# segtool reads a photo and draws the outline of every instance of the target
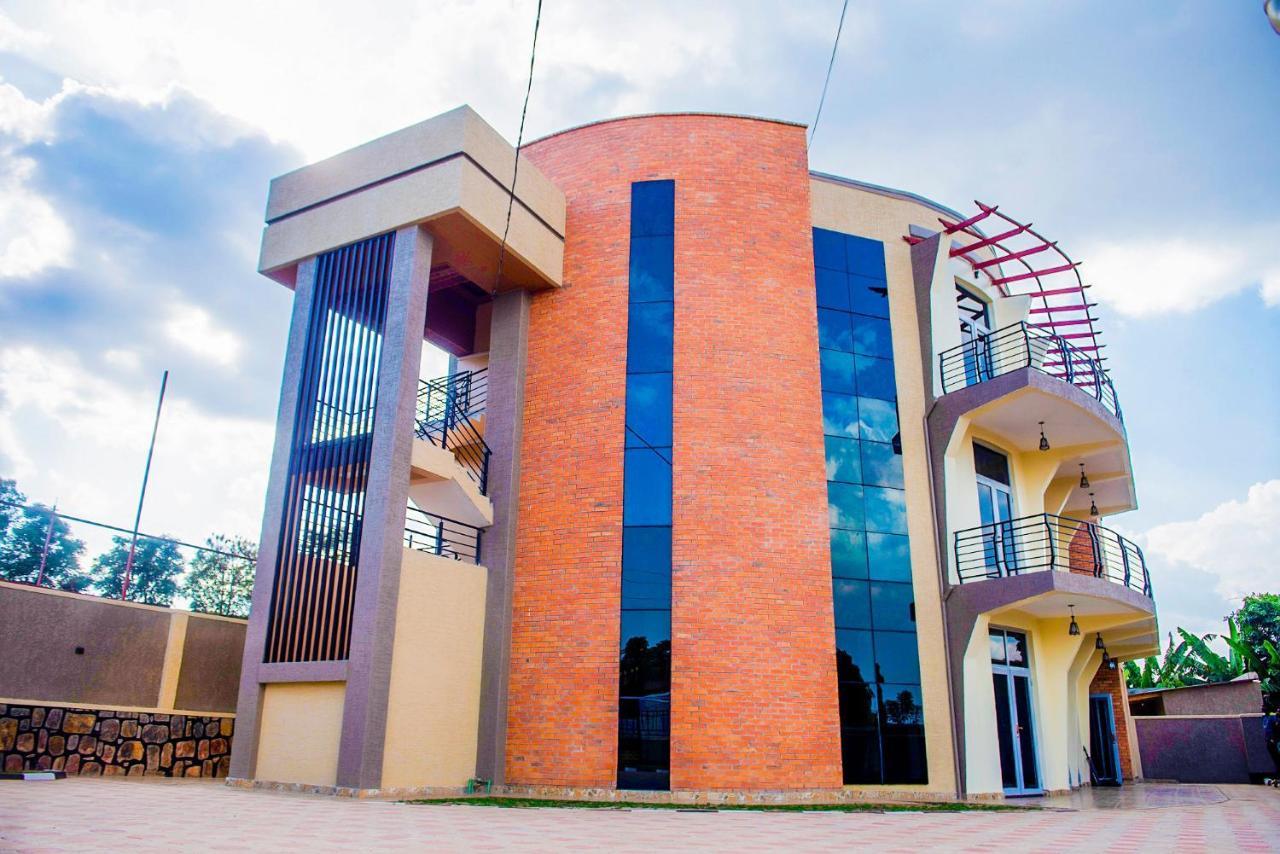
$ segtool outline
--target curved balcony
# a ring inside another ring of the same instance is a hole
[[[1094,398],[1109,412],[1122,422],[1123,418],[1113,383],[1096,359],[1091,358],[1064,338],[1024,322],[1020,322],[981,336],[939,354],[942,386],[944,394],[987,381],[1023,368],[1030,368],[1070,384]]]
[[[1147,597],[1153,595],[1143,552],[1138,546],[1110,529],[1082,520],[1049,514],[1039,514],[985,525],[956,532],[954,545],[957,574],[961,584],[973,581],[1016,576],[1043,571],[1058,571],[1091,576],[1124,586]]]

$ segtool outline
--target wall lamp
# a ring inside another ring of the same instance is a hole
[[[1071,617],[1068,631],[1070,636],[1080,636],[1081,631],[1074,614],[1074,604],[1068,606],[1071,613]]]
[[[1080,489],[1087,489],[1091,486],[1085,471],[1085,465],[1082,461],[1079,465],[1081,470],[1080,481]]]
[[[1044,432],[1044,421],[1039,421],[1040,431],[1039,450],[1043,452],[1050,450],[1050,444]]]

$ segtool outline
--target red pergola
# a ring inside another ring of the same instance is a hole
[[[1061,345],[1052,352],[1044,366],[1051,373],[1066,372],[1069,359],[1076,385],[1093,385],[1095,379],[1079,375],[1092,373],[1093,364],[1101,368],[1103,345],[1091,311],[1097,304],[1088,301],[1078,269],[1080,262],[1074,261],[1056,244],[1033,229],[1031,223],[1022,223],[1000,210],[998,205],[989,205],[974,200],[979,212],[959,222],[939,217],[943,233],[954,237],[949,256],[966,260],[978,278],[985,275],[1002,296],[1031,296],[1029,326],[1053,335]],[[914,246],[926,238],[911,235],[903,238]],[[986,234],[976,227],[988,219],[987,230],[999,233]]]

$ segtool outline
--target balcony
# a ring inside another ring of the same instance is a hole
[[[485,404],[487,393],[487,370],[460,373],[420,383],[415,414],[415,435],[409,496],[416,505],[466,525],[486,528],[493,523],[493,507],[487,495],[491,452],[483,437]]]
[[[1057,571],[1089,576],[1124,586],[1149,598],[1153,595],[1143,553],[1138,546],[1111,530],[1091,522],[1049,514],[1039,514],[964,530],[956,532],[954,545],[957,574],[961,584],[981,580],[1018,576],[1041,571]]]
[[[409,506],[406,511],[406,519],[404,531],[404,546],[409,549],[473,564],[479,564],[482,533],[479,528]]]
[[[944,394],[991,380],[1024,368],[1029,368],[1068,383],[1092,397],[1119,421],[1123,419],[1114,385],[1097,360],[1090,357],[1063,338],[1021,321],[944,351],[939,355],[942,386]]]

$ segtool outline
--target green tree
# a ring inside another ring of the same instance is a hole
[[[1280,594],[1272,593],[1254,593],[1244,598],[1240,608],[1231,615],[1238,629],[1242,641],[1255,650],[1265,650],[1264,642],[1269,641],[1274,646],[1280,649]]]
[[[1132,689],[1181,687],[1189,683],[1190,674],[1188,660],[1190,649],[1185,639],[1175,646],[1171,633],[1168,639],[1168,644],[1161,658],[1151,657],[1146,658],[1140,668],[1135,661],[1125,661],[1124,670],[1128,687]]]
[[[184,569],[184,563],[176,545],[167,539],[138,538],[128,591],[128,600],[156,605],[169,606],[178,589],[178,579]],[[114,536],[109,550],[98,556],[93,565],[94,583],[98,593],[107,598],[120,598],[130,549],[130,536]]]
[[[79,559],[84,550],[83,542],[73,537],[67,523],[53,515],[50,509],[39,504],[28,507],[16,507],[11,505],[25,503],[25,496],[18,491],[14,480],[0,480],[0,501],[10,503],[0,504],[0,576],[6,580],[34,584],[39,580],[42,558],[44,562],[44,585],[76,592],[83,590],[90,582],[79,566]],[[44,553],[48,537],[48,553]],[[50,532],[50,520],[54,523]]]
[[[189,571],[183,582],[182,592],[189,600],[191,610],[230,616],[248,616],[254,580],[257,551],[257,545],[246,538],[215,535],[206,539],[206,546],[213,551],[199,551],[191,562]],[[217,552],[233,554],[242,557],[232,557]]]

